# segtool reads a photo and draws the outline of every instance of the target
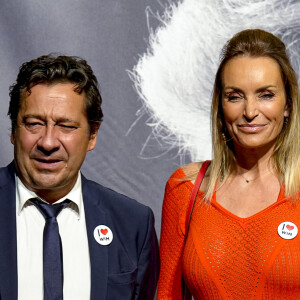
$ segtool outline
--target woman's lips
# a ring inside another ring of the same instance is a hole
[[[256,133],[264,129],[266,125],[264,124],[242,124],[238,125],[239,130],[246,133]]]

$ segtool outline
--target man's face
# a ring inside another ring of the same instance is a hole
[[[15,132],[11,135],[11,140],[14,145],[14,153],[16,166],[18,175],[24,184],[30,189],[49,202],[53,202],[64,196],[71,190],[75,183],[77,178],[78,172],[84,160],[86,152],[95,148],[97,137],[97,133],[90,135],[88,121],[84,110],[85,92],[79,94],[73,91],[74,85],[70,83],[60,83],[52,85],[40,84],[33,87],[30,94],[26,93],[21,101],[21,105],[17,120],[17,124]]]

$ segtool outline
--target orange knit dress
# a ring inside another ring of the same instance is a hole
[[[248,218],[239,218],[220,206],[216,201],[216,197],[214,194],[210,204],[202,201],[203,193],[198,193],[191,220],[188,238],[184,246],[185,222],[185,216],[190,195],[193,186],[191,182],[177,180],[185,176],[182,169],[178,169],[171,177],[167,183],[163,207],[162,226],[160,246],[161,260],[161,270],[158,288],[157,300],[181,299],[181,277],[183,276],[187,285],[195,299],[248,299],[300,299],[300,233],[292,239],[282,238],[278,233],[278,229],[282,223],[288,221],[300,228],[300,211],[299,202],[293,204],[284,198],[284,188],[281,189],[277,202],[258,213]]]

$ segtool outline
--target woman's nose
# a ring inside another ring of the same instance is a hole
[[[257,104],[258,106],[257,100],[253,97],[254,98],[250,97],[252,98],[246,99],[245,104],[244,111],[244,115],[247,120],[253,120],[258,114],[258,109]]]

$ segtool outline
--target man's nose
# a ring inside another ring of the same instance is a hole
[[[47,125],[42,132],[42,133],[38,141],[37,146],[39,150],[47,154],[50,154],[55,151],[59,149],[60,145],[56,130],[55,131],[55,126],[49,126]]]

